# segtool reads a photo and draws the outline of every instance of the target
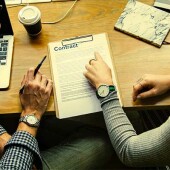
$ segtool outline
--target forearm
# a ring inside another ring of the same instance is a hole
[[[43,168],[42,167],[41,159],[38,147],[38,144],[35,138],[29,133],[25,131],[18,131],[14,133],[14,134],[8,142],[6,146],[5,147],[5,152],[0,162],[0,169],[8,169],[27,170],[32,169],[33,163],[33,161],[35,161],[36,167],[39,169]]]
[[[104,103],[102,107],[105,120],[110,138],[113,146],[122,162],[129,166],[136,166],[140,167],[145,166],[159,166],[166,165],[170,164],[170,158],[168,157],[170,153],[170,150],[168,146],[170,141],[170,133],[167,132],[170,128],[170,120],[164,124],[160,127],[151,131],[149,131],[139,135],[137,135],[133,127],[120,105],[116,93],[114,93],[107,98],[108,102],[105,103],[106,99],[105,99],[101,102]]]
[[[16,169],[20,170],[25,169],[27,170],[32,169],[33,163],[34,160],[37,167],[37,168],[41,167],[41,158],[40,156],[37,142],[35,138],[37,131],[38,127],[32,127],[23,122],[20,122],[18,126],[17,130],[11,138],[5,131],[0,137],[0,142],[1,140],[1,138],[10,138],[7,140],[8,142],[5,147],[5,152],[0,162],[0,169]],[[23,114],[20,115],[23,116]]]
[[[33,127],[31,127],[22,122],[20,122],[18,126],[17,131],[24,131],[29,133],[33,136],[35,137],[37,133],[37,128]]]

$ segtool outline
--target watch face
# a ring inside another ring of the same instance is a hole
[[[27,122],[32,125],[36,124],[37,122],[37,118],[35,116],[31,115],[27,118]]]
[[[100,85],[97,91],[98,95],[101,97],[106,97],[109,93],[109,86],[105,85],[101,85],[101,87]]]

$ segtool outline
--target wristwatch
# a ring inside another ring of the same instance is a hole
[[[104,85],[100,85],[97,90],[96,93],[98,98],[103,98],[108,96],[110,92],[115,91],[116,91],[116,89],[114,85],[108,85],[102,84]]]
[[[39,121],[36,116],[32,113],[30,114],[29,114],[20,118],[19,121],[19,122],[23,122],[29,126],[32,127],[39,127],[40,123],[40,119]]]

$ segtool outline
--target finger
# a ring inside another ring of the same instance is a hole
[[[146,81],[142,80],[143,81],[139,82],[133,86],[133,95],[132,93],[133,101],[135,101],[136,100],[138,95],[142,92],[143,89],[147,89],[145,88],[148,87],[148,83],[147,85]]]
[[[26,81],[26,76],[24,74],[23,80],[21,82],[21,87],[25,85]]]
[[[88,65],[85,65],[86,70],[92,73],[96,72],[95,71],[94,67],[92,65],[86,64]]]
[[[30,92],[30,89],[28,84],[26,83],[24,86],[23,94],[29,94],[33,91]]]
[[[51,79],[48,79],[47,82],[46,88],[46,92],[50,95],[53,87],[53,83]]]
[[[156,96],[155,89],[153,88],[148,91],[144,92],[143,92],[138,95],[137,94],[137,99],[143,99]]]
[[[44,75],[42,75],[41,84],[40,84],[42,88],[44,88],[45,89],[47,85],[48,80],[46,76]]]
[[[97,59],[90,59],[89,61],[89,65],[93,65],[96,60]]]
[[[34,68],[33,67],[31,68],[27,71],[27,81],[31,81],[34,80]]]
[[[91,84],[95,87],[94,81],[95,77],[94,75],[89,72],[85,72],[83,73],[84,75]]]
[[[135,94],[134,86],[133,85],[132,97],[133,101],[136,101],[137,97]]]
[[[35,79],[37,82],[41,82],[42,76],[42,74],[38,71],[36,75],[35,74]]]
[[[103,60],[101,56],[98,52],[94,52],[96,53],[94,54],[97,61],[98,60],[100,61]]]
[[[141,83],[139,82],[143,81],[143,78],[141,78],[137,80],[137,83]]]

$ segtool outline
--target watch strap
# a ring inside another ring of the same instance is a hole
[[[110,85],[109,88],[109,92],[117,91],[116,90],[116,89],[114,85]]]

